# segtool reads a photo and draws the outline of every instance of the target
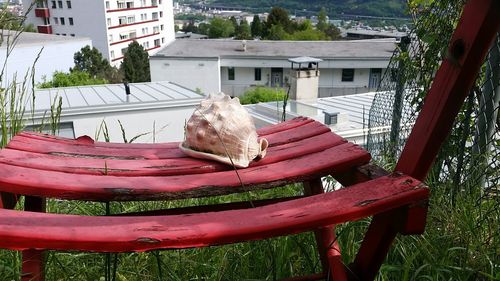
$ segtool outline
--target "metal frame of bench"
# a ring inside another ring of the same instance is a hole
[[[208,246],[260,239],[314,230],[324,271],[325,272],[292,280],[314,280],[331,277],[335,280],[370,280],[374,279],[396,235],[422,233],[425,227],[429,189],[422,183],[461,106],[471,87],[489,47],[500,28],[500,0],[477,0],[467,2],[460,22],[452,38],[447,58],[442,63],[420,114],[395,169],[394,173],[387,175],[366,163],[370,156],[357,146],[345,142],[332,133],[320,131],[324,128],[307,119],[299,119],[259,131],[260,135],[269,135],[271,145],[269,157],[246,169],[238,170],[239,178],[224,166],[213,163],[203,163],[181,158],[171,144],[151,145],[127,145],[96,143],[87,138],[72,140],[42,135],[23,133],[13,139],[7,149],[1,151],[0,170],[1,205],[0,212],[0,248],[23,250],[23,280],[43,280],[42,249],[50,249],[119,252]],[[169,210],[109,217],[90,217],[41,213],[44,209],[44,197],[97,200],[102,201],[164,199],[212,195],[278,186],[291,182],[304,182],[306,197],[264,200],[251,204],[244,202]],[[355,259],[348,267],[343,264],[332,225],[368,217],[374,216]],[[323,194],[321,176],[331,174],[348,188]],[[25,211],[8,210],[16,206],[17,198],[15,194],[25,195]],[[159,157],[158,153],[164,153],[173,164],[182,162],[181,169],[173,169]],[[107,156],[105,167],[97,168],[91,165],[98,155]],[[36,159],[36,153],[42,154],[44,165]],[[156,162],[160,165],[153,169],[145,164]],[[80,153],[79,160],[71,160],[71,155]],[[114,150],[123,158],[112,156]],[[89,231],[89,227],[97,228],[101,231]],[[136,188],[145,184],[149,189]],[[314,129],[300,129],[311,125]]]

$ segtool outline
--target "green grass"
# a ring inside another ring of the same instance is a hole
[[[451,206],[447,194],[440,192],[441,188],[436,187],[430,203],[427,228],[423,236],[398,236],[376,280],[500,280],[499,247],[499,211],[487,215],[483,212],[491,209],[487,201],[478,206],[474,197],[461,197],[457,199],[456,207]],[[274,280],[295,275],[301,275],[320,271],[320,264],[315,246],[314,237],[310,232],[286,237],[221,246],[197,249],[156,251],[143,253],[130,253],[118,254],[117,280]],[[47,280],[104,280],[106,254],[49,251],[47,257]],[[299,185],[249,193],[199,199],[153,202],[111,203],[111,213],[140,211],[153,208],[168,208],[192,205],[221,203],[239,200],[253,200],[278,196],[300,195],[303,188]],[[352,261],[359,246],[369,221],[367,219],[342,225],[336,228],[345,261]],[[102,215],[106,212],[104,204],[72,201],[49,200],[49,212],[91,215]],[[0,255],[0,276],[5,280],[17,280],[19,275],[20,262],[19,254],[13,251],[1,250]],[[477,224],[484,219],[484,223]]]

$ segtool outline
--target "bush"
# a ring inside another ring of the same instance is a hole
[[[284,101],[286,93],[283,89],[263,87],[257,87],[250,90],[246,91],[243,96],[239,97],[241,104],[253,104],[261,102],[280,101]]]
[[[104,79],[92,78],[89,73],[85,72],[79,71],[74,70],[73,72],[67,73],[56,71],[53,75],[52,80],[43,82],[38,85],[38,88],[54,88],[59,87],[78,86],[89,85],[106,84],[108,81]]]

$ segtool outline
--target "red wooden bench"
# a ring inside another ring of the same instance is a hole
[[[371,156],[359,146],[347,142],[319,123],[306,118],[299,118],[258,131],[270,141],[268,155],[248,168],[235,170],[225,165],[203,160],[188,158],[178,149],[176,143],[158,144],[120,144],[95,142],[86,136],[75,140],[28,132],[20,133],[0,153],[0,244],[1,248],[23,251],[22,279],[43,281],[43,264],[41,252],[46,249],[106,252],[121,252],[200,247],[260,239],[308,231],[315,231],[324,272],[292,280],[316,280],[321,278],[370,280],[374,278],[396,234],[416,234],[424,231],[429,190],[422,182],[442,142],[445,138],[460,107],[471,86],[489,46],[500,26],[500,0],[477,0],[467,4],[461,22],[453,36],[448,59],[443,62],[394,173],[386,174],[368,164]],[[183,208],[112,216],[86,216],[43,213],[45,197],[98,201],[164,200],[210,196],[279,186],[303,181],[306,196]],[[348,266],[342,261],[332,225],[369,217],[373,218],[355,260]],[[321,176],[332,175],[347,188],[323,194]],[[14,210],[18,195],[25,195],[25,211]]]

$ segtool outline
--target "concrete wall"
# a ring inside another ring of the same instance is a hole
[[[6,72],[3,78],[2,84],[12,81],[13,77],[16,73],[17,81],[20,82],[26,73],[32,66],[38,54],[43,47],[42,52],[35,66],[35,83],[43,82],[44,75],[49,81],[55,71],[61,71],[68,72],[70,67],[74,67],[74,61],[73,57],[75,52],[79,51],[83,47],[87,45],[92,46],[92,41],[86,37],[81,39],[58,41],[50,41],[49,38],[46,42],[42,42],[31,45],[17,45],[8,58]],[[4,62],[6,58],[6,51],[5,46],[1,46],[0,51],[0,62]]]
[[[200,89],[202,93],[208,94],[211,93],[217,93],[221,91],[220,76],[220,68],[218,59],[206,58],[181,59],[171,58],[152,57],[150,60],[151,81],[170,81],[190,89],[193,90]]]
[[[244,94],[244,92],[253,87],[258,86],[269,86],[270,82],[271,68],[261,68],[261,80],[256,82],[255,77],[255,68],[249,67],[248,68],[242,67],[234,67],[235,75],[235,80],[228,80],[228,67],[220,67],[221,77],[221,87],[223,92],[229,95],[234,96],[240,96]]]

